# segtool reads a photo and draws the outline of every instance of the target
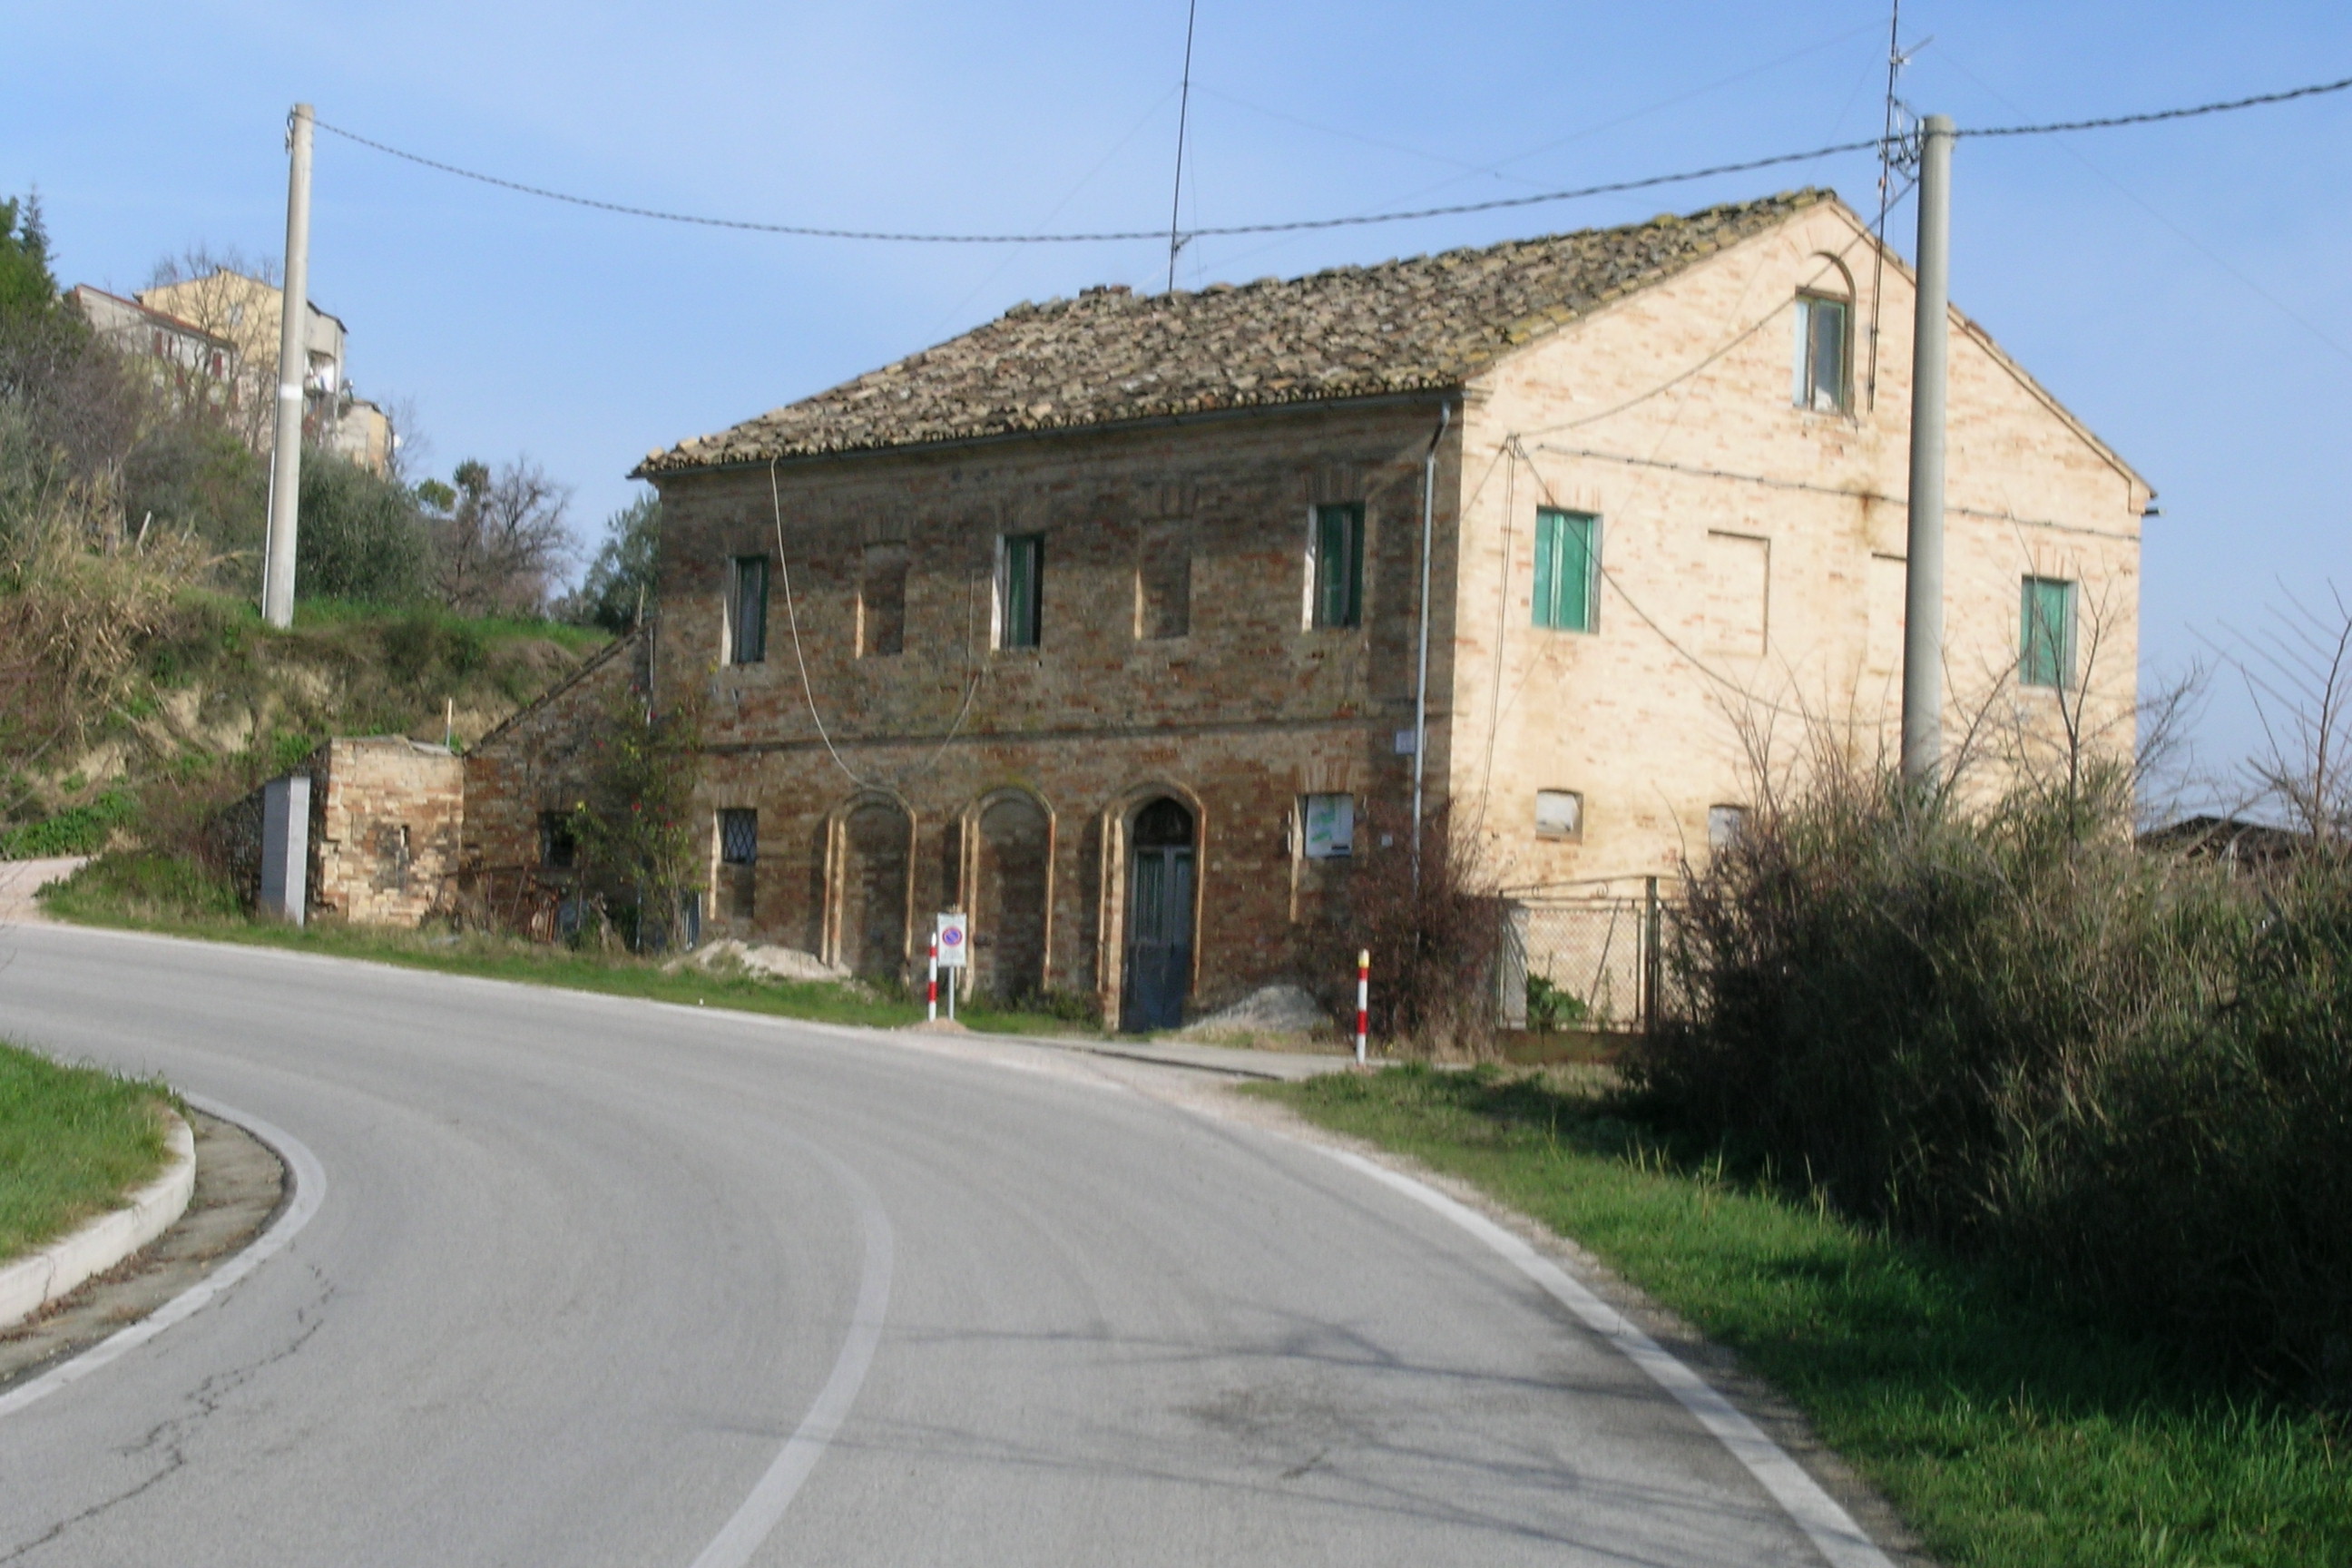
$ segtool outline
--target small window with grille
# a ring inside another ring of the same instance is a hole
[[[729,808],[719,812],[721,863],[731,866],[749,866],[756,862],[758,845],[758,815],[755,808]]]

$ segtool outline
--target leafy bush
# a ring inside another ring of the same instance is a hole
[[[1544,975],[1528,974],[1525,987],[1528,1026],[1540,1033],[1584,1023],[1592,1015],[1590,1006],[1575,994],[1555,984]]]
[[[0,834],[0,859],[19,859],[93,854],[103,848],[113,828],[135,817],[138,803],[128,794],[110,791],[89,803],[67,809],[38,822],[26,824]]]
[[[2352,1381],[2352,858],[2316,848],[2274,886],[2134,845],[2126,827],[2129,782],[2118,771],[2055,795],[2026,789],[1973,809],[1950,792],[1922,795],[1889,777],[1833,773],[1757,818],[1692,884],[1669,957],[1689,1016],[1654,1030],[1629,1064],[1636,1085],[1675,1121],[1853,1215],[2004,1261],[2058,1299],[2158,1330],[2207,1356],[2308,1388]]]
[[[405,605],[424,599],[428,592],[431,541],[413,494],[398,484],[328,453],[314,450],[304,453],[300,479],[300,524],[298,533],[297,591],[305,596],[351,599],[381,605]]]

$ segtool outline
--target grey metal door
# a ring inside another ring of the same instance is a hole
[[[1121,1027],[1133,1033],[1181,1026],[1192,968],[1194,862],[1192,814],[1177,802],[1162,798],[1146,808],[1136,819],[1129,881],[1125,979]]]

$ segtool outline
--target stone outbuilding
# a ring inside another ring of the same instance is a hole
[[[801,948],[863,973],[899,976],[919,964],[933,910],[971,910],[980,989],[1080,993],[1132,1027],[1167,1024],[1289,974],[1297,932],[1368,858],[1410,854],[1416,774],[1432,820],[1446,808],[1513,886],[1672,875],[1741,822],[1759,763],[1821,738],[1865,755],[1891,747],[1899,694],[1912,276],[1834,195],[1811,190],[1678,217],[1248,284],[1142,297],[1115,287],[1033,306],[803,401],[650,455],[638,468],[663,498],[658,631],[645,654],[656,703],[702,698],[712,932]],[[1954,311],[1949,395],[1947,683],[1957,728],[2003,725],[2028,749],[2077,735],[2128,746],[2135,706],[2139,529],[2152,489],[1975,324]],[[504,853],[525,849],[543,790],[494,758],[495,736],[468,762],[477,824],[502,812]]]

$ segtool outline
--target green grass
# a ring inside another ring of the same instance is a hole
[[[1321,1125],[1368,1139],[1462,1178],[1581,1244],[1780,1387],[1810,1415],[1818,1432],[1891,1499],[1946,1563],[2042,1568],[2352,1563],[2352,1434],[2341,1418],[2268,1403],[2252,1391],[2225,1387],[2149,1342],[2038,1310],[1992,1273],[1864,1233],[1823,1209],[1727,1180],[1719,1164],[1680,1158],[1617,1109],[1593,1068],[1542,1075],[1492,1068],[1457,1075],[1408,1068],[1250,1089],[1284,1102]]]
[[[492,933],[388,930],[322,921],[299,928],[245,916],[230,886],[183,860],[146,852],[109,854],[40,895],[48,913],[71,921],[386,963],[412,968],[824,1022],[896,1028],[924,1017],[922,1003],[839,983],[772,981],[737,971],[667,967],[658,958],[538,943]],[[958,1018],[974,1032],[1044,1036],[1097,1032],[1048,1014],[965,1005]]]
[[[124,1079],[94,1068],[67,1067],[21,1048],[0,1044],[0,1260],[6,1260],[66,1233],[78,1224],[112,1206],[119,1197],[155,1174],[166,1155],[163,1127],[157,1111],[164,1095],[156,1084]]]

